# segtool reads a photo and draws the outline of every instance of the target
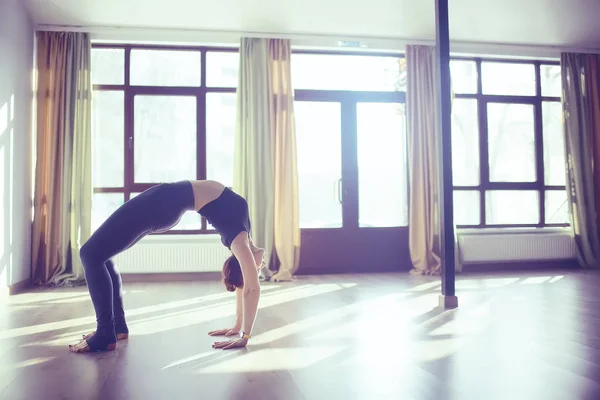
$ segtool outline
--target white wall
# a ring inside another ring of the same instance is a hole
[[[30,265],[31,255],[31,196],[32,164],[31,160],[33,87],[32,78],[34,50],[34,26],[21,0],[0,0],[0,289],[29,279],[31,271]]]

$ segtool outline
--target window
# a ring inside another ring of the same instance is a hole
[[[235,93],[207,93],[206,100],[206,124],[207,128],[206,145],[206,153],[210,155],[207,159],[207,179],[216,180],[228,186],[233,186],[234,172],[234,139],[236,119],[236,103],[237,101]]]
[[[233,142],[235,126],[236,92],[239,57],[236,50],[198,47],[190,48],[171,48],[155,46],[94,45],[92,49],[92,72],[93,90],[92,109],[93,187],[92,222],[94,230],[114,211],[126,201],[154,185],[164,182],[191,179],[215,179],[231,186],[233,182]],[[211,231],[211,227],[194,212],[185,213],[179,224],[168,233],[202,233]]]
[[[406,91],[406,66],[405,59],[400,57],[382,56],[322,54],[306,53],[292,53],[292,85],[294,89],[313,90],[321,90],[370,91],[375,92]]]
[[[196,135],[197,130],[196,119],[197,100],[195,96],[177,96],[139,95],[134,97],[134,147],[133,153],[134,159],[133,177],[135,183],[147,183],[170,182],[189,179],[196,176],[196,150],[197,146]]]
[[[565,189],[564,137],[562,124],[561,85],[561,76],[559,64],[534,61],[513,61],[457,58],[451,61],[452,86],[455,96],[452,106],[452,139],[455,223],[460,227],[478,227],[563,226],[569,224],[567,196]]]
[[[132,85],[151,86],[200,86],[201,66],[201,52],[192,50],[170,50],[142,49],[131,49],[131,69],[130,80]]]

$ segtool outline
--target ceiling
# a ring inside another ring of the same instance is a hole
[[[431,40],[435,38],[434,0],[167,0],[25,0],[36,23],[47,25],[70,25],[90,27],[113,27],[191,29],[195,30],[295,34],[347,36]],[[597,21],[600,14],[600,0],[450,0],[450,33],[452,41],[461,42],[496,43],[555,46],[600,49],[600,26]]]

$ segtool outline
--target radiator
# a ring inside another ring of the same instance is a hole
[[[565,260],[576,259],[575,246],[570,231],[564,230],[555,232],[539,233],[459,233],[458,237],[460,249],[460,254],[464,263],[501,262],[530,261]]]
[[[218,235],[166,235],[164,236],[149,236],[143,239],[132,248],[118,255],[115,260],[121,272],[129,274],[142,273],[210,272],[217,272],[221,270],[223,262],[231,253],[221,243]],[[461,258],[465,264],[475,263],[562,260],[575,259],[575,248],[570,231],[558,231],[545,233],[458,233]]]
[[[213,272],[220,271],[225,260],[231,254],[229,250],[221,244],[220,237],[216,235],[166,235],[162,236],[147,236],[131,248],[115,257],[115,261],[121,273],[133,274],[138,273],[166,273],[189,272]]]

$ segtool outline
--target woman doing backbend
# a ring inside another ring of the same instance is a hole
[[[91,299],[96,313],[97,327],[95,331],[84,336],[82,342],[69,346],[72,353],[115,350],[117,341],[128,338],[129,331],[126,323],[122,297],[122,280],[113,260],[114,256],[131,247],[148,234],[167,231],[178,223],[185,212],[193,210],[205,217],[221,236],[222,242],[232,253],[223,266],[223,280],[227,290],[237,292],[237,321],[232,329],[212,331],[210,335],[230,335],[242,332],[239,339],[213,343],[213,347],[226,349],[245,346],[250,337],[256,316],[260,294],[259,271],[264,265],[264,250],[255,246],[250,236],[250,223],[247,201],[220,183],[213,181],[179,181],[181,182],[159,184],[150,188],[119,207],[92,235],[80,250],[80,254]]]

